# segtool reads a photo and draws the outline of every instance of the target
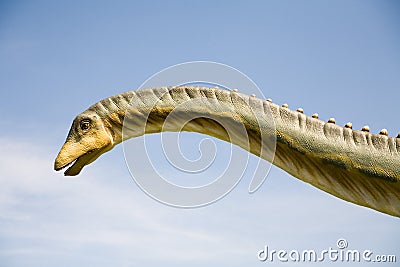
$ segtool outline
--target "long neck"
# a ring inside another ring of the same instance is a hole
[[[162,87],[128,92],[105,99],[89,108],[98,113],[111,128],[115,143],[145,134],[166,131],[189,131],[203,133],[237,145],[256,155],[269,161],[296,177],[342,199],[400,217],[400,138],[393,138],[385,135],[353,130],[349,127],[340,127],[331,122],[326,122],[307,116],[300,111],[292,111],[285,106],[281,107],[268,101],[230,91],[213,88],[191,87]]]
[[[103,100],[97,103],[90,108],[98,113],[112,130],[115,144],[127,139],[136,137],[146,134],[164,132],[176,132],[185,131],[206,134],[237,145],[260,157],[272,160],[271,153],[266,153],[267,149],[272,150],[270,138],[273,146],[276,135],[274,120],[270,111],[270,103],[262,100],[235,92],[215,88],[193,87],[162,87],[150,89],[126,92]]]

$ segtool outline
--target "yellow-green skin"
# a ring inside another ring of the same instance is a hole
[[[203,133],[235,144],[258,156],[271,162],[295,177],[344,200],[395,216],[400,217],[400,138],[389,137],[384,134],[372,134],[366,131],[353,130],[349,127],[342,127],[307,116],[301,112],[282,107],[265,100],[231,91],[212,88],[182,86],[153,88],[127,92],[107,98],[95,104],[75,118],[67,138],[55,161],[54,170],[59,170],[73,163],[64,173],[71,176],[79,174],[83,167],[89,164],[124,140],[145,134],[166,131],[187,131]],[[169,114],[171,123],[164,124]]]

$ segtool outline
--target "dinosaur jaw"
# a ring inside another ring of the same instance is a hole
[[[73,145],[71,147],[67,142],[60,152],[55,160],[54,167],[55,171],[59,171],[67,167],[69,167],[64,173],[65,176],[75,176],[79,174],[83,168],[96,160],[100,156],[111,149],[113,148],[112,144],[106,145],[100,148],[95,148],[83,153],[81,149],[76,149],[77,147]]]
[[[75,158],[62,164],[57,162],[62,162],[56,159],[54,170],[59,171],[67,167],[69,167],[64,173],[65,176],[75,176],[79,174],[83,168],[84,167],[92,162],[97,159],[100,155],[104,153],[105,151],[103,152],[99,150],[90,150],[82,155]]]

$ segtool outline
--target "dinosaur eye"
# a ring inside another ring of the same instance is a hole
[[[81,130],[85,131],[89,129],[90,127],[91,120],[89,119],[84,119],[80,122],[80,126]]]

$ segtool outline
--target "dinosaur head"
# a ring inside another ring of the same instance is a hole
[[[73,122],[66,140],[55,160],[54,169],[58,171],[72,164],[64,173],[67,176],[74,176],[80,173],[83,167],[95,161],[99,156],[113,148],[114,143],[110,129],[105,125],[103,121],[95,112],[85,111],[76,117]]]

